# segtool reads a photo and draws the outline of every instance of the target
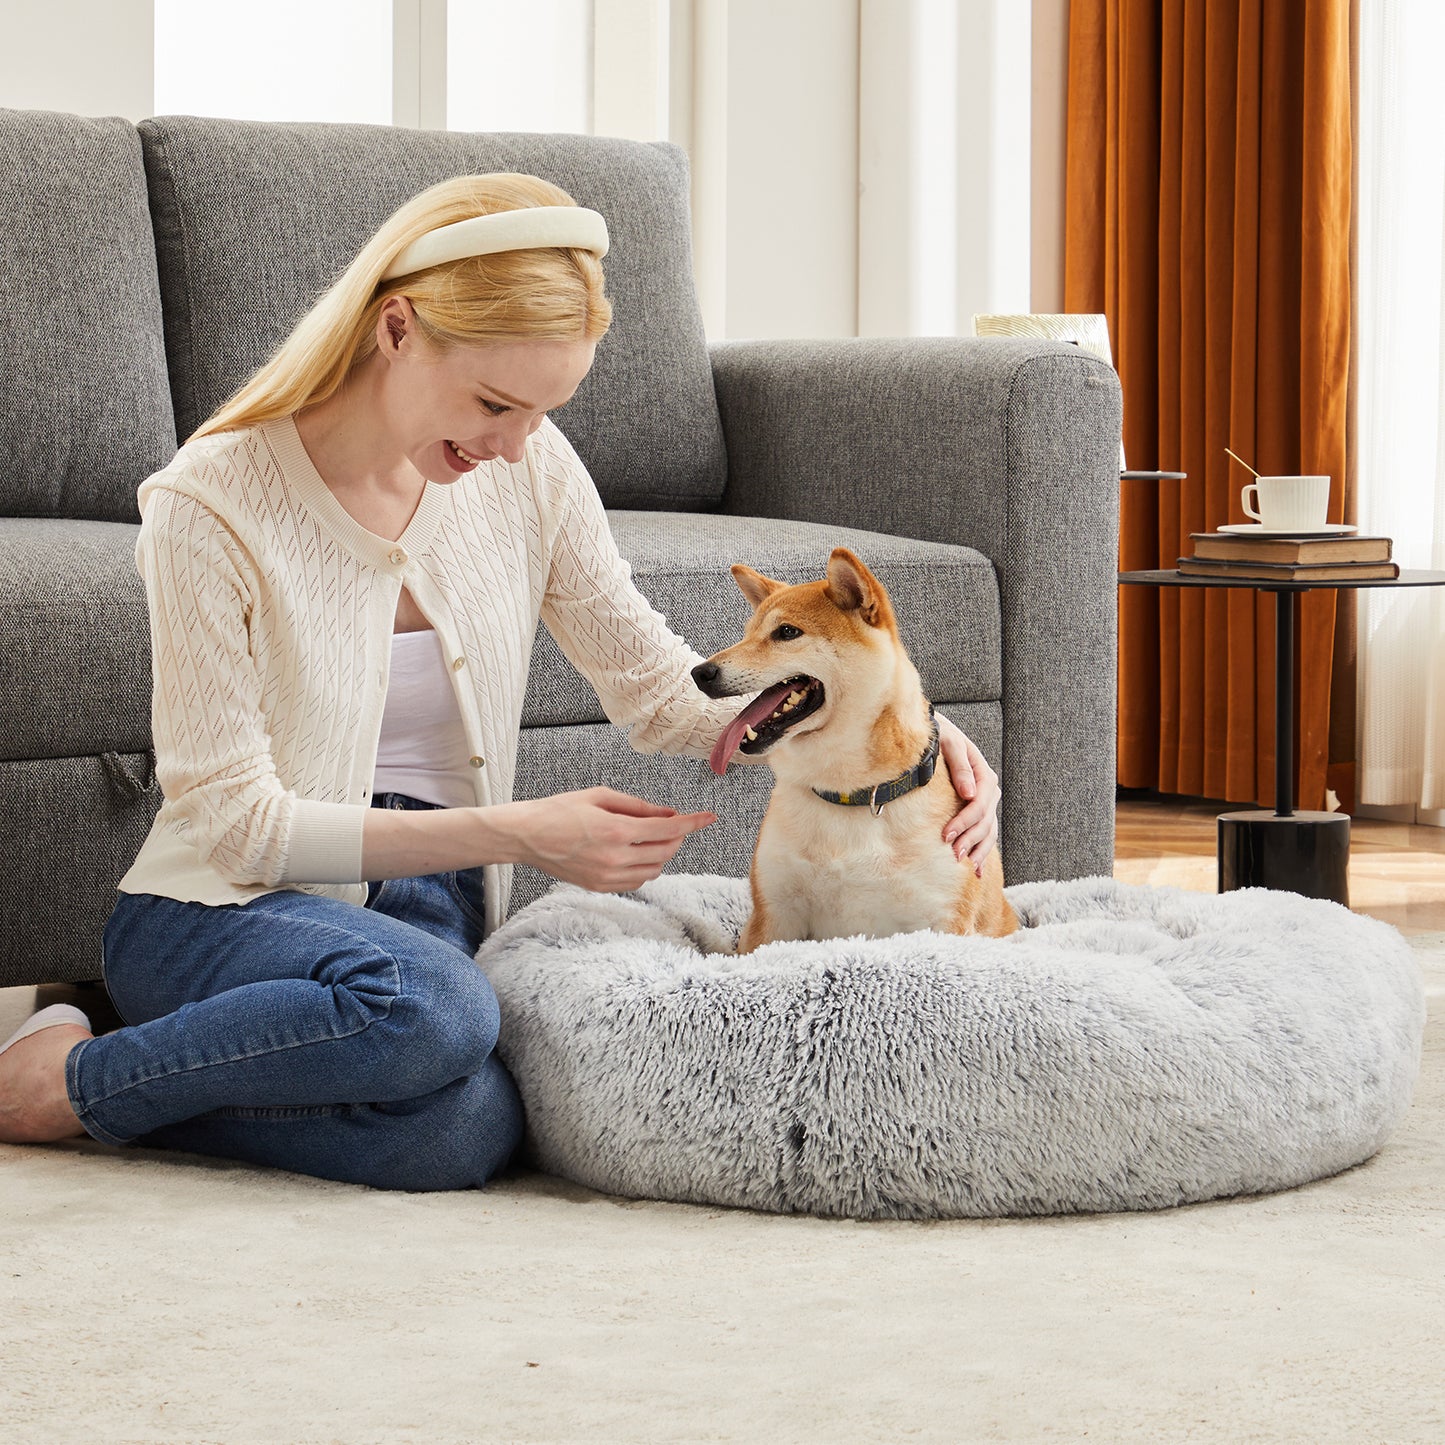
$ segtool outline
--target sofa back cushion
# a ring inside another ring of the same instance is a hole
[[[140,122],[165,303],[166,340],[178,432],[183,439],[249,377],[398,205],[432,184],[457,174],[514,171],[542,175],[606,217],[612,242],[605,266],[615,317],[584,386],[554,418],[587,464],[607,505],[645,509],[699,509],[717,504],[725,481],[725,458],[705,339],[692,282],[686,157],[678,147],[573,135],[466,134],[359,125],[245,122],[167,116]]]
[[[5,337],[0,367],[0,516],[51,517],[133,522],[138,519],[135,492],[140,482],[174,455],[175,438],[162,334],[161,304],[140,145],[130,122],[46,112],[0,109],[0,275],[4,277]]]

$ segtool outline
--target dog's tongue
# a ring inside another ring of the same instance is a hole
[[[725,774],[730,760],[750,727],[771,715],[781,701],[795,689],[793,683],[783,682],[763,692],[738,715],[726,728],[711,752],[709,764],[718,776]]]

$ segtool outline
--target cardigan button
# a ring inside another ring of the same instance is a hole
[[[469,760],[470,766],[474,768],[479,769],[484,766],[484,759],[480,756],[473,755]]]
[[[465,665],[465,659],[462,657],[455,658],[451,664],[453,672],[457,672],[463,669]]]
[[[389,560],[395,565],[400,566],[405,564],[408,559],[407,554],[404,549],[397,547],[392,550],[389,555]]]

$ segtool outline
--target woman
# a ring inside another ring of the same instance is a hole
[[[127,1027],[95,1039],[83,1014],[62,1004],[40,1012],[0,1053],[0,1141],[35,1142],[82,1136],[221,1155],[374,1186],[415,1190],[480,1186],[504,1165],[523,1135],[522,1103],[496,1053],[498,1002],[472,955],[504,914],[513,862],[593,890],[629,891],[658,874],[689,833],[714,822],[602,788],[510,802],[530,646],[540,616],[636,748],[707,755],[737,703],[707,701],[691,682],[693,654],[633,588],[585,469],[546,414],[574,394],[611,319],[600,262],[608,246],[603,218],[532,176],[462,176],[424,191],[395,214],[259,373],[140,488],[142,527],[136,555],[150,605],[154,674],[153,727],[163,804],[104,933],[105,982]],[[996,836],[997,779],[970,742],[944,723],[943,753],[966,806],[945,830],[960,857],[981,864]]]

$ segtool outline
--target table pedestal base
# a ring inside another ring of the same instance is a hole
[[[1349,816],[1343,813],[1297,812],[1283,817],[1271,811],[1246,811],[1219,815],[1217,825],[1218,892],[1251,887],[1263,887],[1292,891],[1309,897],[1330,899],[1348,907]]]

